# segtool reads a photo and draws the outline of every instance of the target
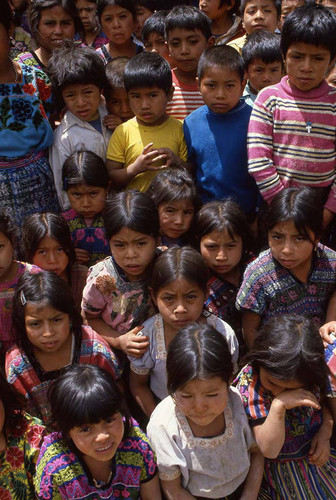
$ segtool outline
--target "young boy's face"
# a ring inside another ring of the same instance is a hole
[[[145,125],[154,126],[159,125],[167,119],[167,115],[165,114],[167,103],[171,99],[173,92],[172,88],[167,95],[163,89],[156,87],[142,87],[140,88],[133,88],[128,93],[129,100],[131,108],[139,123]]]
[[[199,9],[205,13],[212,21],[218,19],[222,17],[224,18],[228,16],[229,11],[234,5],[234,0],[229,1],[220,7],[220,0],[199,0]]]
[[[271,0],[252,0],[247,2],[245,8],[243,16],[243,25],[248,35],[255,31],[262,29],[274,33],[278,23],[278,19],[277,12],[274,2]]]
[[[201,30],[196,29],[194,30],[190,30],[182,28],[174,28],[169,31],[168,36],[167,43],[170,54],[174,60],[178,69],[186,73],[191,73],[196,72],[200,56],[207,47],[208,43]]]
[[[74,114],[77,117],[85,121],[91,121],[99,117],[98,109],[101,97],[101,92],[98,86],[91,84],[73,84],[65,87],[62,91],[62,96],[66,106],[70,112]]]
[[[246,80],[242,81],[238,72],[216,66],[214,66],[205,70],[200,82],[200,91],[204,101],[211,111],[217,114],[224,114],[232,110],[238,103],[243,92]]]
[[[282,74],[282,64],[280,61],[276,61],[269,63],[265,63],[260,59],[256,58],[249,65],[246,72],[249,83],[251,90],[257,93],[262,89],[268,86],[273,85],[277,83],[281,80]]]
[[[329,85],[330,85],[336,88],[336,65],[334,65],[333,68],[326,79]]]
[[[118,116],[124,122],[128,120],[134,116],[134,114],[131,109],[128,96],[125,88],[119,87],[115,87],[106,92],[106,106],[109,114],[112,114]]]
[[[162,57],[170,64],[172,63],[172,59],[169,53],[168,47],[167,47],[164,36],[158,32],[152,31],[154,32],[149,33],[148,37],[146,41],[144,41],[145,51],[150,52],[156,52]]]
[[[141,37],[142,29],[146,20],[154,13],[145,7],[145,6],[137,4],[136,9],[136,20],[134,30],[134,32],[136,36],[141,41]]]
[[[303,91],[308,91],[319,86],[324,79],[330,63],[331,55],[329,50],[322,46],[317,46],[301,42],[297,42],[290,45],[287,51],[285,59],[285,66],[290,84]]]
[[[294,10],[298,7],[305,4],[305,0],[282,0],[281,5],[281,17],[280,15],[281,26],[281,28],[287,16]]]

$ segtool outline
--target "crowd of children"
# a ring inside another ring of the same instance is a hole
[[[336,497],[336,226],[336,7],[331,0],[202,0],[198,1],[117,0],[0,0],[0,498],[35,500],[85,499],[200,500],[330,500]]]

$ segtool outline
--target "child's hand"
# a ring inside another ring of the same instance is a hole
[[[166,159],[166,154],[159,154],[159,150],[153,148],[153,142],[146,145],[141,154],[133,164],[128,167],[129,172],[133,174],[134,176],[145,171],[150,170],[159,170],[166,166],[165,165],[157,167],[152,164],[157,161]]]
[[[336,325],[336,321],[331,321],[321,326],[319,330],[320,335],[323,339],[324,347],[327,347],[328,344],[332,344],[335,340]]]
[[[89,260],[89,254],[87,250],[86,250],[78,248],[75,249],[76,261],[81,264],[86,264]]]
[[[130,331],[120,336],[119,339],[120,349],[125,352],[129,356],[137,358],[142,357],[144,353],[145,353],[149,346],[149,337],[142,335],[137,335],[143,327],[136,327]]]
[[[109,129],[114,130],[117,126],[121,124],[122,122],[121,118],[117,116],[112,114],[109,114],[104,116],[103,121],[104,125]]]
[[[316,409],[320,409],[321,407],[313,393],[303,388],[294,389],[286,390],[282,392],[277,396],[273,400],[272,404],[281,405],[286,410],[288,410],[300,406],[309,406]]]
[[[317,466],[321,466],[325,464],[328,460],[330,455],[330,439],[326,438],[323,432],[318,431],[312,440],[311,445],[309,452],[309,463]]]
[[[174,154],[169,148],[159,148],[158,151],[159,154],[166,158],[165,166],[167,167],[173,162],[177,163],[181,163],[181,159]]]

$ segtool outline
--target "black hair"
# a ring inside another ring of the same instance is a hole
[[[101,17],[106,7],[115,5],[125,9],[129,11],[132,15],[134,20],[136,19],[136,13],[135,4],[134,0],[99,0],[97,7],[97,13],[100,23],[101,21]]]
[[[278,35],[264,30],[257,30],[249,35],[242,49],[242,55],[246,70],[251,63],[253,63],[256,59],[260,59],[265,64],[269,64],[275,62],[280,62],[283,64],[282,54],[280,48],[280,39]]]
[[[84,425],[97,423],[119,413],[124,417],[124,433],[123,440],[127,437],[132,424],[130,415],[126,405],[124,397],[120,389],[110,373],[99,367],[87,364],[88,365],[73,365],[65,369],[63,373],[58,377],[50,387],[48,391],[48,397],[53,417],[62,433],[63,437],[77,453],[78,451],[69,436],[71,429]]]
[[[157,0],[135,0],[135,4],[137,8],[137,6],[142,6],[146,8],[148,10],[154,13],[157,10],[159,6],[159,1]]]
[[[253,239],[246,215],[237,203],[232,200],[228,199],[223,201],[215,201],[205,204],[200,210],[197,217],[196,228],[196,232],[199,242],[201,242],[202,238],[212,232],[222,232],[226,231],[233,240],[235,236],[240,236],[242,239],[243,252],[242,253],[242,258],[249,253],[253,245]]]
[[[13,13],[10,7],[8,0],[2,0],[1,3],[1,18],[0,22],[4,27],[7,33],[9,33],[14,23],[14,18]]]
[[[166,366],[167,372],[167,388],[169,393],[173,395],[178,389],[183,387],[189,382],[196,379],[209,379],[213,377],[219,377],[229,386],[233,371],[233,366],[231,354],[226,339],[213,327],[207,324],[201,324],[193,323],[180,329],[170,344],[168,349]]]
[[[25,220],[22,231],[22,249],[25,260],[31,263],[40,243],[41,239],[48,236],[58,241],[61,246],[68,257],[69,261],[67,268],[68,277],[70,280],[70,271],[75,261],[75,254],[70,231],[67,223],[61,214],[48,213],[36,213],[31,215]]]
[[[109,176],[104,160],[92,151],[81,151],[73,153],[69,156],[63,165],[62,172],[62,180],[63,190],[67,191],[70,185],[85,184],[91,186],[99,187],[107,189],[109,184]]]
[[[21,420],[25,405],[25,398],[14,390],[13,385],[7,382],[5,374],[1,368],[0,373],[0,401],[3,405],[5,414],[4,426],[2,430],[6,436],[11,434],[16,431]]]
[[[115,194],[107,203],[103,214],[105,231],[108,240],[122,229],[126,227],[135,231],[141,233],[157,238],[159,235],[159,221],[157,211],[153,202],[149,196],[145,193],[134,190],[128,190]]]
[[[83,47],[67,42],[65,47],[54,52],[48,64],[48,74],[52,82],[56,98],[58,99],[59,105],[64,106],[64,101],[62,97],[62,92],[67,86],[77,84],[89,84],[97,86],[101,92],[109,86],[105,71],[104,63],[99,54],[89,47]]]
[[[12,246],[14,245],[16,233],[16,228],[12,221],[12,218],[8,215],[6,213],[0,212],[0,233],[4,234],[7,239],[11,242]]]
[[[240,5],[240,15],[243,19],[245,9],[246,9],[247,4],[251,2],[253,0],[241,0]],[[280,18],[281,12],[281,0],[272,0],[277,12],[277,18]]]
[[[107,91],[114,88],[125,88],[124,79],[125,68],[126,64],[131,60],[127,57],[116,57],[105,66],[105,70],[107,79],[109,83],[109,87]]]
[[[207,41],[212,36],[211,27],[211,22],[209,18],[202,12],[198,8],[191,6],[184,5],[180,5],[173,8],[167,16],[165,24],[165,37],[167,41],[169,37],[169,32],[173,29],[177,28],[184,29],[192,31],[199,30]]]
[[[160,10],[151,15],[145,22],[143,26],[142,33],[142,39],[145,43],[148,39],[150,34],[154,32],[158,33],[164,37],[165,35],[165,20],[169,12],[170,11],[164,10]]]
[[[316,385],[324,389],[327,381],[328,370],[325,361],[323,342],[318,329],[312,320],[302,316],[297,315],[284,315],[272,318],[260,328],[255,338],[251,349],[244,360],[247,362],[253,362],[257,368],[261,367],[272,376],[279,380],[296,380],[309,387]]]
[[[166,286],[174,281],[183,278],[191,283],[195,283],[205,294],[207,291],[207,267],[203,260],[202,256],[194,249],[187,246],[181,247],[172,247],[162,253],[157,259],[154,265],[149,285],[154,296],[156,297],[160,289]]]
[[[48,305],[56,310],[69,315],[71,324],[71,330],[78,340],[81,336],[81,331],[82,319],[80,314],[75,305],[70,286],[60,277],[54,273],[47,271],[37,273],[33,274],[25,272],[19,279],[13,302],[13,310],[12,314],[13,330],[14,336],[18,344],[22,347],[25,352],[31,352],[31,347],[26,335],[25,318],[25,308],[28,303],[37,304]]]
[[[268,232],[275,227],[278,223],[285,222],[292,220],[296,228],[300,234],[311,241],[308,231],[312,231],[315,237],[318,238],[322,235],[322,227],[323,217],[322,204],[314,190],[310,188],[287,188],[278,193],[272,200],[269,206],[266,217],[266,227]]]
[[[158,54],[153,52],[142,52],[131,59],[125,67],[124,80],[125,87],[127,92],[133,89],[148,87],[157,87],[165,91],[167,96],[172,86],[172,78],[170,66],[167,61]]]
[[[240,4],[240,0],[234,0],[234,4],[231,9],[229,9],[228,13],[231,17],[234,14],[238,14],[239,12]],[[224,6],[225,5],[229,5],[231,2],[231,0],[220,0],[218,8],[220,8]]]
[[[330,51],[330,61],[336,56],[336,16],[331,10],[319,4],[310,2],[297,8],[288,15],[285,20],[282,28],[281,37],[281,51],[285,59],[289,47],[294,43],[299,42],[317,46],[322,46]]]
[[[204,51],[199,60],[197,74],[199,83],[207,70],[216,66],[224,70],[228,70],[236,72],[239,76],[242,82],[244,79],[245,72],[244,69],[244,62],[240,54],[233,47],[226,45],[217,45],[208,48]]]
[[[50,9],[56,6],[60,6],[70,15],[74,22],[74,28],[76,33],[83,34],[83,26],[80,18],[74,3],[69,0],[32,0],[28,9],[28,20],[32,36],[35,40],[39,41],[39,33],[38,28],[42,13],[46,9]]]

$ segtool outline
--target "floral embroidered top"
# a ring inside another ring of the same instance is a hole
[[[83,217],[74,210],[71,209],[62,213],[63,218],[65,219],[70,229],[72,241],[73,241],[75,248],[79,248],[88,251],[89,255],[89,260],[86,265],[91,266],[104,259],[108,256],[110,256],[110,247],[106,238],[104,226],[103,217],[99,214],[92,220],[91,225],[87,225]]]
[[[39,420],[24,412],[16,411],[11,416],[10,421],[6,429],[6,436],[7,446],[5,450],[0,453],[0,498],[3,500],[32,500],[35,498],[33,485],[33,477],[35,473],[35,467],[45,432],[45,428]]]
[[[20,64],[22,72],[22,83],[10,83],[0,84],[0,157],[5,157],[9,158],[25,156],[31,153],[47,150],[53,141],[53,132],[47,117],[48,106],[51,102],[51,84],[48,78],[43,72],[32,67]]]
[[[97,35],[91,44],[87,44],[83,39],[80,34],[76,33],[74,37],[74,41],[83,45],[89,46],[96,50],[97,49],[106,44],[110,41],[109,40],[105,33],[101,30]]]
[[[36,496],[40,500],[82,499],[89,500],[96,500],[100,499],[111,500],[121,499],[136,500],[140,499],[140,490],[141,484],[153,479],[157,473],[156,459],[150,444],[145,434],[141,430],[133,419],[130,433],[120,444],[111,463],[112,475],[111,480],[105,485],[98,488],[94,483],[90,473],[84,463],[75,454],[62,439],[61,433],[53,433],[45,438],[38,461],[35,479]]]
[[[82,309],[93,317],[101,318],[110,326],[121,334],[126,333],[136,326],[141,325],[148,317],[152,316],[155,312],[151,302],[146,279],[135,281],[128,281],[120,268],[114,261],[112,257],[109,257],[90,268],[86,285],[83,292]]]

